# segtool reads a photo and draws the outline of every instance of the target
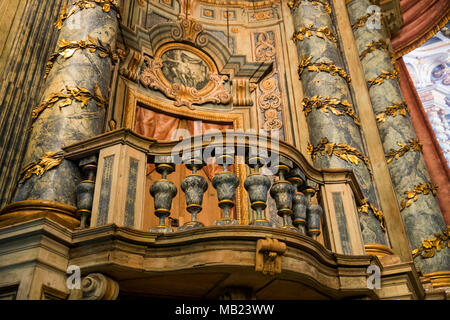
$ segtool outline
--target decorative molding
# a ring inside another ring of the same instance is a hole
[[[30,178],[34,174],[39,177],[52,168],[58,166],[62,162],[63,158],[63,154],[60,150],[60,152],[45,152],[43,156],[39,160],[39,162],[34,162],[30,163],[23,168],[21,172],[21,178],[19,184],[23,183]]]
[[[251,91],[249,80],[247,79],[237,78],[239,79],[233,79],[232,82],[232,90],[233,102],[233,106],[252,106],[253,104],[253,100],[250,93]]]
[[[119,5],[117,0],[81,0],[71,4],[75,6],[68,12],[68,5],[64,6],[61,10],[57,20],[53,25],[59,30],[62,28],[63,22],[77,11],[90,8],[94,8],[97,5],[101,6],[103,11],[106,13],[108,13],[112,7],[116,12],[117,18],[121,21],[120,10]]]
[[[118,283],[114,280],[100,273],[92,273],[82,279],[81,284],[81,289],[72,289],[68,300],[116,300],[119,293],[119,287]]]
[[[301,76],[304,70],[312,72],[328,72],[333,76],[338,75],[342,77],[347,83],[351,83],[351,79],[344,69],[331,62],[327,63],[328,62],[319,63],[317,62],[311,63],[312,55],[307,58],[303,57],[299,65],[298,74],[301,81]]]
[[[330,6],[328,2],[325,0],[306,0],[310,2],[314,5],[323,7],[324,10],[329,14],[331,14],[332,11]],[[302,0],[290,0],[288,3],[288,5],[292,12],[294,10],[301,4]]]
[[[207,37],[202,25],[194,20],[190,19],[182,18],[177,23],[172,26],[171,32],[172,38],[176,41],[187,41],[192,43],[201,48],[207,45],[209,38]]]
[[[319,28],[313,27],[313,24],[309,24],[308,26],[304,26],[300,27],[298,31],[294,32],[292,39],[296,42],[299,40],[301,41],[312,36],[315,36],[324,39],[326,38],[331,41],[335,43],[337,43],[337,36],[336,34],[331,32],[328,26],[324,26]]]
[[[34,121],[46,108],[52,108],[55,104],[61,100],[60,108],[66,107],[72,104],[74,101],[82,103],[81,108],[83,108],[89,103],[91,99],[95,100],[98,107],[102,107],[106,108],[108,104],[107,100],[103,96],[99,87],[97,83],[94,87],[94,93],[92,93],[88,90],[79,86],[75,87],[70,87],[66,85],[65,89],[66,93],[64,93],[64,88],[59,92],[50,94],[48,98],[42,103],[36,107],[32,111],[32,117]]]
[[[255,271],[259,271],[266,275],[273,275],[281,273],[281,257],[286,251],[286,244],[270,237],[265,239],[258,239],[256,247],[256,256]]]
[[[408,144],[407,145],[400,143],[402,142],[397,142],[397,144],[401,147],[399,150],[391,149],[386,155],[386,160],[388,164],[394,159],[398,159],[402,156],[407,152],[411,150],[422,152],[422,144],[416,139],[410,139]]]
[[[327,137],[323,137],[320,141],[318,145],[314,147],[314,146],[308,143],[307,151],[312,157],[312,159],[315,159],[317,153],[321,153],[323,155],[328,154],[328,156],[334,155],[348,162],[358,165],[360,161],[364,162],[370,172],[370,164],[369,159],[362,154],[359,150],[346,144],[340,143],[329,142]]]
[[[442,233],[434,233],[434,237],[428,239],[424,239],[420,248],[418,248],[412,251],[413,258],[420,256],[423,258],[430,258],[434,257],[435,253],[440,251],[442,249],[450,247],[450,241],[449,243],[450,233],[450,227],[448,226]]]
[[[406,115],[410,112],[409,111],[405,102],[401,102],[403,103],[395,103],[392,105],[387,107],[384,112],[378,113],[376,114],[376,118],[377,122],[385,122],[387,118],[385,117],[388,116],[396,117],[397,113],[403,116],[408,116]]]
[[[77,50],[82,50],[89,49],[89,52],[94,53],[98,51],[99,57],[104,58],[109,57],[114,65],[116,63],[120,60],[118,59],[123,59],[125,52],[119,48],[116,52],[113,52],[109,44],[103,44],[100,39],[95,40],[90,36],[88,34],[88,40],[69,41],[62,39],[60,40],[59,49],[51,55],[46,65],[46,69],[44,77],[46,79],[55,62],[58,57],[61,56],[67,59],[71,58]]]
[[[362,201],[362,205],[358,207],[358,212],[369,213],[369,210],[374,214],[379,221],[380,222],[380,226],[384,233],[385,232],[386,232],[384,213],[373,205],[373,203],[369,202],[365,199]]]
[[[348,100],[344,100],[340,101],[334,98],[327,96],[324,98],[318,95],[314,95],[313,97],[309,98],[304,98],[302,104],[304,112],[306,116],[315,108],[327,114],[329,110],[335,115],[339,116],[344,115],[351,117],[354,121],[354,123],[360,126],[360,122],[351,104]]]
[[[433,196],[437,196],[436,195],[437,186],[435,184],[431,183],[422,183],[415,186],[414,187],[413,191],[406,191],[403,193],[407,196],[402,200],[400,205],[401,207],[400,211],[401,211],[407,207],[409,207],[413,202],[417,201],[418,197],[420,194],[427,195],[431,193]]]

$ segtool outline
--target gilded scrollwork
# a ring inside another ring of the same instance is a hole
[[[385,122],[388,116],[396,117],[398,113],[399,114],[406,117],[409,112],[406,103],[402,102],[403,103],[395,103],[392,105],[387,107],[384,112],[381,112],[376,115],[376,118],[378,122]]]
[[[58,101],[62,103],[58,106],[61,108],[66,107],[70,105],[74,102],[81,102],[81,108],[84,108],[92,99],[96,101],[97,106],[103,108],[107,106],[107,100],[104,98],[98,85],[96,84],[94,87],[94,93],[92,93],[88,90],[79,86],[75,87],[71,87],[67,86],[59,92],[54,93],[50,94],[48,98],[38,106],[32,110],[32,117],[34,121],[46,108],[50,108],[54,106]]]
[[[329,14],[331,14],[331,8],[329,4],[326,0],[306,0],[308,1],[312,3],[312,4],[316,6],[320,6]],[[288,3],[288,5],[291,10],[295,10],[301,3],[304,0],[290,0]]]
[[[400,208],[401,211],[408,207],[410,207],[412,203],[418,200],[419,195],[426,195],[431,194],[436,197],[437,191],[437,187],[438,186],[433,183],[421,183],[413,187],[415,188],[411,191],[406,191],[403,193],[407,196],[400,202],[401,210]]]
[[[445,248],[450,248],[450,241],[449,243],[450,236],[450,226],[446,226],[448,227],[442,233],[434,233],[434,237],[428,239],[424,239],[420,248],[413,250],[412,253],[413,258],[420,256],[423,258],[430,258],[434,257],[435,253]]]
[[[97,5],[101,6],[103,11],[106,13],[108,13],[112,7],[115,11],[119,20],[121,19],[120,14],[120,10],[119,5],[117,0],[81,0],[71,4],[75,6],[69,11],[67,5],[62,8],[59,15],[57,20],[54,24],[57,29],[61,29],[64,21],[72,15],[78,10],[82,10],[86,9],[93,8]]]
[[[282,98],[277,78],[279,73],[275,67],[272,72],[259,84],[261,95],[257,98],[258,106],[264,115],[264,121],[263,128],[266,130],[278,130],[282,128],[282,122],[279,118],[279,114],[282,109]],[[270,38],[269,32],[262,32],[257,35],[257,40],[255,48],[255,53],[256,61],[263,62],[271,62],[275,61],[276,57],[275,40]]]
[[[55,62],[58,57],[61,56],[65,59],[71,58],[77,50],[83,50],[88,49],[92,53],[98,52],[99,57],[104,58],[109,57],[114,64],[118,62],[119,60],[124,58],[125,54],[123,50],[119,49],[114,53],[109,44],[105,44],[99,39],[95,40],[90,36],[88,36],[88,40],[70,41],[62,39],[60,41],[58,50],[52,54],[46,64],[46,70],[44,76],[46,79]]]
[[[318,152],[322,155],[326,155],[330,156],[334,155],[348,162],[358,165],[362,161],[367,167],[370,171],[370,163],[368,158],[362,154],[359,150],[344,143],[340,143],[330,142],[327,137],[323,137],[316,146],[311,145],[313,144],[308,144],[307,151],[312,157],[312,159],[316,159]]]
[[[410,150],[415,151],[421,152],[422,150],[422,144],[416,139],[411,139],[408,144],[404,144],[400,142],[397,142],[397,145],[401,148],[397,150],[393,149],[391,149],[386,155],[386,160],[388,164],[392,162],[392,160],[397,159],[402,156]]]
[[[353,108],[351,103],[347,100],[343,100],[341,101],[327,96],[324,98],[318,95],[314,95],[313,97],[309,98],[304,98],[302,104],[304,112],[306,116],[315,108],[327,114],[329,110],[335,115],[339,116],[346,115],[350,117],[354,120],[354,123],[360,126],[360,122]]]
[[[61,152],[46,152],[39,160],[38,162],[34,162],[30,163],[23,168],[21,172],[21,178],[19,182],[20,184],[23,183],[30,178],[33,174],[39,177],[49,170],[59,165],[62,161],[63,157]]]
[[[336,34],[331,32],[328,26],[324,26],[319,28],[313,27],[313,23],[309,25],[300,27],[298,31],[294,32],[293,37],[294,42],[301,41],[312,36],[315,36],[324,39],[326,38],[331,41],[335,43],[337,42],[337,36]]]
[[[358,207],[358,212],[366,213],[368,214],[370,210],[376,217],[379,220],[381,229],[385,232],[386,231],[384,213],[379,209],[372,204],[374,203],[368,202],[365,198],[362,202],[362,205]]]
[[[208,38],[205,33],[201,24],[192,19],[181,18],[178,24],[177,24],[172,28],[171,33],[172,38],[176,41],[187,41],[193,43],[199,47],[205,47],[208,43]]]
[[[303,57],[299,65],[298,74],[300,78],[305,70],[312,72],[327,72],[334,76],[338,75],[344,79],[349,83],[351,82],[351,79],[344,69],[331,62],[324,62],[320,63],[316,62],[311,62],[312,56],[307,57]]]

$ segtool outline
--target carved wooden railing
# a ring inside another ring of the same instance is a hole
[[[348,170],[319,170],[311,166],[298,149],[287,143],[262,136],[240,132],[217,134],[210,134],[174,142],[160,142],[146,138],[122,128],[64,148],[66,159],[77,160],[91,178],[83,181],[78,189],[79,211],[83,214],[82,227],[95,226],[112,223],[137,229],[143,229],[143,217],[149,210],[144,210],[145,186],[145,168],[148,163],[153,163],[161,178],[152,184],[149,191],[154,200],[154,213],[159,219],[159,225],[147,231],[164,233],[175,232],[166,220],[171,215],[172,201],[176,194],[184,192],[186,201],[186,210],[191,214],[191,220],[178,227],[177,233],[189,229],[209,227],[198,221],[197,216],[202,209],[202,199],[207,188],[212,187],[216,189],[221,217],[213,223],[217,226],[244,224],[230,215],[231,210],[236,204],[236,195],[239,191],[245,195],[254,211],[247,224],[266,228],[273,227],[265,213],[269,195],[275,201],[277,214],[282,218],[281,228],[289,232],[304,234],[315,239],[323,231],[326,246],[333,251],[348,254],[364,254],[364,247],[360,233],[357,206],[364,204],[362,193],[352,172]],[[203,167],[208,156],[213,156],[222,169],[211,181],[212,186],[197,172]],[[166,178],[182,162],[191,171],[178,186]],[[93,183],[91,166],[86,167],[94,155],[98,155],[98,168],[94,187],[86,188],[86,183]],[[243,165],[248,167],[237,174],[229,170],[230,165]],[[270,169],[275,178],[270,179],[265,174]],[[244,186],[246,193],[238,190]]]

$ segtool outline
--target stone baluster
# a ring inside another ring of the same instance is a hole
[[[260,172],[260,169],[265,163],[264,159],[255,155],[250,155],[248,159],[248,165],[255,171],[249,175],[244,182],[244,186],[247,191],[249,196],[252,209],[256,211],[256,218],[250,222],[251,225],[272,226],[270,222],[266,218],[264,210],[267,206],[267,197],[268,191],[271,185],[270,179],[265,175]]]
[[[215,176],[212,181],[213,187],[217,190],[217,194],[219,202],[219,207],[223,209],[223,217],[220,219],[215,221],[213,225],[219,225],[238,224],[238,221],[230,218],[230,211],[234,206],[234,202],[236,189],[239,184],[239,179],[234,173],[228,170],[229,166],[234,163],[234,148],[230,147],[224,148],[216,148],[215,152],[216,162],[223,167],[223,171]]]
[[[175,164],[173,164],[170,156],[155,156],[156,171],[161,174],[161,179],[153,184],[150,189],[150,193],[154,198],[155,215],[159,218],[159,225],[155,228],[148,229],[151,232],[158,232],[162,233],[173,232],[172,228],[166,226],[165,219],[170,216],[170,212],[173,198],[177,195],[177,189],[174,183],[168,180],[167,179],[167,175],[175,171]]]
[[[185,161],[184,162],[187,168],[193,172],[189,175],[181,182],[181,188],[186,196],[186,200],[187,210],[191,215],[191,221],[187,222],[182,226],[178,228],[179,231],[196,228],[205,226],[205,225],[197,220],[197,215],[202,211],[202,207],[203,197],[208,187],[207,180],[196,172],[201,169],[205,165],[201,159],[201,151],[199,152],[195,152],[192,158]]]
[[[293,209],[292,222],[294,226],[298,229],[299,233],[306,234],[306,222],[307,214],[308,200],[304,193],[301,190],[305,184],[306,180],[305,175],[301,172],[299,168],[294,168],[290,173],[288,179],[295,188],[295,193],[293,199]]]
[[[87,227],[89,222],[92,210],[93,198],[94,191],[95,185],[95,180],[97,168],[97,156],[92,156],[79,160],[79,166],[81,169],[83,179],[77,187],[77,214],[81,216],[80,228],[82,229]]]
[[[278,165],[278,175],[279,179],[275,182],[273,184],[270,190],[270,195],[275,201],[277,210],[277,214],[283,219],[283,225],[280,227],[283,229],[297,231],[295,227],[291,225],[291,222],[289,218],[293,213],[292,208],[293,197],[295,192],[294,188],[289,181],[285,180],[285,175],[291,170],[288,166],[280,161],[280,165]]]
[[[321,206],[317,204],[313,204],[311,200],[316,193],[316,190],[312,187],[308,185],[303,191],[304,195],[305,194],[307,206],[306,215],[306,220],[307,234],[315,240],[319,234],[320,235],[321,218],[323,211]]]

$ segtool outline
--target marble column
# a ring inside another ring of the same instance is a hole
[[[112,74],[112,67],[117,58],[115,46],[118,29],[118,7],[115,0],[107,1],[93,1],[75,2],[61,12],[60,21],[51,28],[61,28],[57,48],[47,64],[47,75],[39,105],[33,109],[31,134],[23,164],[24,169],[14,201],[27,200],[50,200],[76,207],[76,189],[80,179],[79,164],[60,158],[61,147],[103,133],[108,93]]]
[[[346,4],[364,72],[381,139],[385,152],[389,170],[397,198],[408,239],[411,249],[421,249],[423,240],[435,238],[435,233],[442,234],[446,226],[435,196],[435,192],[425,165],[419,144],[410,121],[407,108],[403,101],[398,80],[398,73],[393,62],[393,55],[390,50],[389,35],[383,24],[377,24],[368,7],[373,4],[368,0],[349,0]],[[443,249],[430,258],[418,257],[414,259],[416,265],[423,273],[427,273],[444,270],[450,270],[450,251],[447,247]]]
[[[298,55],[300,61],[299,72],[305,98],[303,105],[311,141],[310,151],[313,155],[314,165],[320,168],[348,168],[353,170],[367,200],[373,207],[378,209],[378,203],[375,190],[370,171],[370,163],[366,157],[356,109],[353,104],[349,85],[350,79],[345,70],[341,52],[338,46],[338,38],[332,18],[332,8],[326,0],[319,1],[298,0],[289,2],[296,32],[293,38],[296,43]],[[377,217],[371,210],[360,213],[360,222],[363,239],[365,244],[379,244],[386,245],[386,236]]]

